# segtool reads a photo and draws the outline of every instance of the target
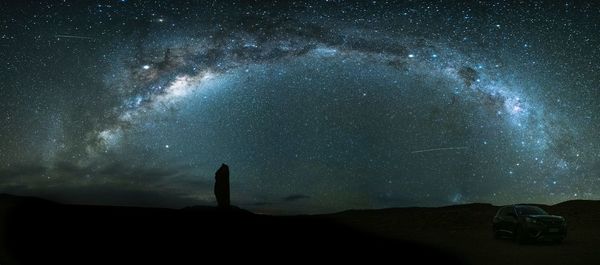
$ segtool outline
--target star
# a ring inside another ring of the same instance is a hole
[[[141,6],[128,0],[105,4],[78,2],[42,6],[47,18],[9,4],[2,11],[0,46],[8,52],[0,75],[4,81],[0,107],[0,174],[15,173],[19,179],[0,175],[0,192],[15,190],[16,184],[27,194],[48,194],[39,180],[50,176],[60,197],[78,196],[72,189],[111,189],[106,193],[125,194],[121,187],[107,185],[129,179],[131,172],[152,176],[126,188],[159,194],[175,207],[182,201],[211,202],[212,190],[197,183],[210,183],[214,165],[226,162],[237,172],[234,184],[244,189],[240,206],[254,198],[264,198],[273,211],[307,212],[343,210],[350,207],[437,206],[463,202],[516,203],[527,201],[550,204],[590,194],[589,199],[597,199],[600,180],[596,177],[599,148],[598,129],[600,106],[597,90],[599,65],[597,16],[577,5],[569,5],[569,13],[548,15],[552,3],[516,6],[488,2],[457,4],[437,1],[357,5],[341,3],[335,8],[326,2],[307,5],[243,5],[217,1],[208,6],[201,1]],[[287,205],[280,200],[299,190],[306,198]],[[18,163],[30,163],[30,172],[18,167]],[[577,23],[561,23],[577,16]]]

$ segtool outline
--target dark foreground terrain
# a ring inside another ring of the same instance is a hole
[[[335,214],[312,216],[275,216],[257,215],[240,209],[222,210],[210,207],[194,207],[178,210],[169,209],[99,206],[65,205],[34,198],[0,195],[0,264],[135,263],[154,262],[200,264],[204,262],[272,262],[285,263],[302,261],[314,263],[331,262],[392,262],[396,264],[600,264],[600,228],[600,201],[571,201],[544,208],[551,213],[562,215],[567,218],[569,229],[566,240],[560,245],[541,243],[520,245],[508,240],[494,240],[491,231],[491,219],[498,208],[484,203],[436,208],[404,208],[379,210],[349,211]]]

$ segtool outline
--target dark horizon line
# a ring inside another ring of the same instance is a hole
[[[232,204],[232,207],[235,208],[248,211],[254,214],[279,215],[324,215],[337,214],[355,211],[379,211],[399,209],[436,209],[452,207],[458,207],[472,205],[488,205],[494,207],[502,207],[502,206],[519,204],[551,207],[570,202],[580,202],[584,201],[595,202],[600,202],[600,200],[588,199],[573,199],[559,202],[554,204],[532,203],[518,203],[502,204],[498,205],[490,203],[478,202],[472,202],[456,204],[450,204],[438,206],[404,206],[375,208],[350,208],[342,210],[320,213],[305,213],[285,214],[281,214],[283,212],[287,212],[284,210],[271,212],[280,212],[280,214],[261,213]],[[8,197],[11,199],[38,200],[61,205],[72,206],[86,206],[109,207],[137,208],[150,209],[164,209],[177,211],[196,207],[200,207],[208,209],[217,209],[217,205],[204,205],[200,204],[190,205],[184,207],[178,208],[154,206],[127,205],[105,204],[80,203],[74,202],[69,202],[67,203],[36,196],[24,195],[18,195],[7,193],[0,193],[0,202]]]

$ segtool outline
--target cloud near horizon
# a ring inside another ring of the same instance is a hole
[[[310,196],[302,194],[295,194],[287,196],[281,199],[284,201],[287,202],[292,202],[305,199],[309,199],[310,197]]]
[[[212,183],[204,180],[204,178],[190,174],[185,170],[154,168],[147,168],[127,165],[120,163],[112,163],[101,165],[80,166],[66,161],[61,161],[48,166],[37,164],[20,164],[0,169],[0,192],[18,195],[36,196],[65,203],[99,204],[177,208],[199,204],[211,204],[215,201],[212,197]]]

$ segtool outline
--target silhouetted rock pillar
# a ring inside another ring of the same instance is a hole
[[[230,194],[229,173],[229,169],[226,164],[222,164],[220,168],[216,171],[215,176],[215,182],[214,191],[218,206],[221,208],[228,208],[230,205]]]

